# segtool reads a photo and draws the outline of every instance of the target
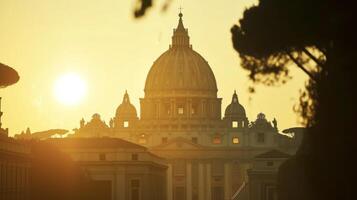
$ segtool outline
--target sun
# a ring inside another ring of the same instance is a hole
[[[78,75],[74,73],[69,73],[61,76],[55,81],[53,91],[55,98],[61,103],[68,105],[73,105],[77,104],[81,102],[85,96],[87,92],[87,85],[85,81]]]

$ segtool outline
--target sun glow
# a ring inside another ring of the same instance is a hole
[[[87,86],[85,81],[78,75],[73,73],[68,73],[70,74],[65,74],[61,76],[55,81],[53,90],[55,98],[60,102],[67,105],[74,105],[79,103],[85,97],[87,90]]]

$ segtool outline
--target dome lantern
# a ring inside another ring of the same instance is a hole
[[[177,27],[174,31],[172,38],[172,46],[173,48],[178,47],[190,47],[188,32],[188,30],[184,28],[182,17],[183,17],[183,15],[180,11],[179,18],[179,22]]]

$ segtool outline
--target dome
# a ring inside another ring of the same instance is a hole
[[[245,110],[243,106],[239,103],[237,93],[236,95],[236,91],[234,91],[231,104],[228,105],[225,111],[225,118],[245,118],[246,116]]]
[[[155,61],[148,74],[145,85],[145,96],[163,96],[167,95],[170,96],[175,95],[179,96],[180,94],[185,95],[191,94],[197,96],[217,97],[217,87],[215,77],[208,63],[200,54],[193,50],[189,42],[188,30],[184,28],[182,21],[182,14],[180,13],[180,17],[178,27],[174,30],[174,34],[172,38],[172,44],[169,49],[165,52]]]
[[[122,103],[119,105],[116,111],[116,117],[119,118],[124,118],[128,119],[133,118],[137,118],[137,112],[135,107],[130,102],[129,96],[127,92],[127,90],[124,95]]]

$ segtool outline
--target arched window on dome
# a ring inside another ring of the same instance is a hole
[[[245,126],[245,122],[243,120],[242,122],[242,128],[246,127]]]

